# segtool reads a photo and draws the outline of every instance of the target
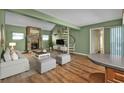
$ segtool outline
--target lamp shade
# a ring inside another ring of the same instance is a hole
[[[11,42],[10,41],[9,46],[16,46],[16,43],[15,42]]]

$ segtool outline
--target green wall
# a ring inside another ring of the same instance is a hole
[[[105,30],[104,28],[104,44],[105,54],[110,54],[110,28],[106,28]]]
[[[5,26],[5,11],[0,9],[0,32],[1,30],[1,25],[4,24]],[[4,48],[4,47],[1,46],[1,43],[0,45],[0,57],[1,59],[1,54]]]
[[[70,34],[74,36],[76,40],[76,47],[75,52],[87,54],[89,54],[90,50],[90,29],[92,28],[105,27],[109,27],[113,26],[122,25],[122,19],[117,19],[119,20],[114,20],[106,22],[98,23],[99,24],[94,24],[86,26],[81,27],[80,31],[71,30],[70,33]],[[109,46],[107,43],[105,47],[106,49],[107,47],[106,51],[109,52]],[[108,41],[107,39],[106,41]],[[109,37],[108,38],[109,40]]]
[[[119,20],[115,20],[101,23],[97,24],[90,25],[81,27],[81,30],[77,31],[78,30],[71,29],[70,34],[74,36],[76,40],[76,50],[75,52],[87,54],[89,54],[90,48],[90,28],[105,27],[109,27],[113,26],[122,25],[122,19],[117,19]],[[12,38],[12,32],[21,32],[25,34],[26,30],[25,31],[25,27],[14,26],[10,25],[6,25],[6,46],[8,46],[9,42],[16,42],[17,44],[16,49],[21,50],[21,51],[25,50],[25,40],[13,41]],[[110,36],[109,29],[105,29],[105,53],[109,53],[110,51],[110,43],[109,45],[110,41],[109,43]],[[43,48],[49,48],[48,41],[43,41]],[[50,33],[50,31],[42,31],[42,34],[47,35],[51,34]]]
[[[12,33],[15,32],[24,33],[25,38],[26,38],[26,28],[25,27],[17,26],[10,25],[6,25],[6,47],[8,47],[10,41],[11,42],[16,42],[16,49],[22,51],[26,50],[25,49],[25,45],[26,47],[25,42],[26,42],[24,38],[23,40],[12,40]],[[43,48],[48,48],[49,46],[48,45],[48,41],[43,41]],[[49,35],[50,31],[48,31],[42,30],[42,35]]]
[[[43,46],[42,47],[46,49],[50,48],[49,47],[49,40],[45,41],[47,40],[44,41],[43,39],[42,42]],[[50,32],[52,31],[48,31],[44,30],[42,31],[42,35],[50,35]]]
[[[25,27],[14,26],[10,25],[6,25],[6,47],[8,47],[10,41],[11,42],[16,42],[16,49],[22,51],[26,50],[25,49],[25,42],[26,35],[26,31]],[[12,34],[13,32],[22,33],[24,33],[24,37],[25,37],[23,40],[12,40]]]

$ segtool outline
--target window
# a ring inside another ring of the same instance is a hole
[[[48,40],[49,39],[49,35],[44,35],[42,36],[43,40]]]
[[[12,39],[15,40],[20,40],[24,39],[24,34],[22,33],[12,33]]]

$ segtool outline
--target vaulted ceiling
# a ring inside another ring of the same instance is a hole
[[[40,20],[26,16],[15,13],[10,12],[6,12],[5,21],[6,24],[20,26],[25,27],[30,26],[42,28],[42,30],[44,30],[51,31],[55,26],[55,24],[47,22],[43,20]]]
[[[122,10],[120,9],[36,9],[36,11],[41,12],[48,15],[47,17],[53,16],[52,17],[53,19],[53,17],[64,21],[74,25],[78,27],[79,26],[83,26],[97,23],[113,20],[122,18]],[[44,30],[49,30],[49,31],[53,29],[55,27],[55,23],[46,21],[44,20],[39,20],[36,18],[37,19],[27,16],[21,15],[17,13],[9,12],[7,10],[6,14],[6,18],[5,16],[6,22],[6,24],[21,26],[25,26],[23,27],[30,26],[39,27],[43,29]]]
[[[75,25],[78,26],[82,26],[98,23],[108,21],[122,18],[122,9],[37,9],[35,10],[46,14],[57,18],[65,21]]]

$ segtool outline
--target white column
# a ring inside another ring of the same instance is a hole
[[[67,45],[67,52],[69,55],[69,28],[67,27],[68,36]]]

